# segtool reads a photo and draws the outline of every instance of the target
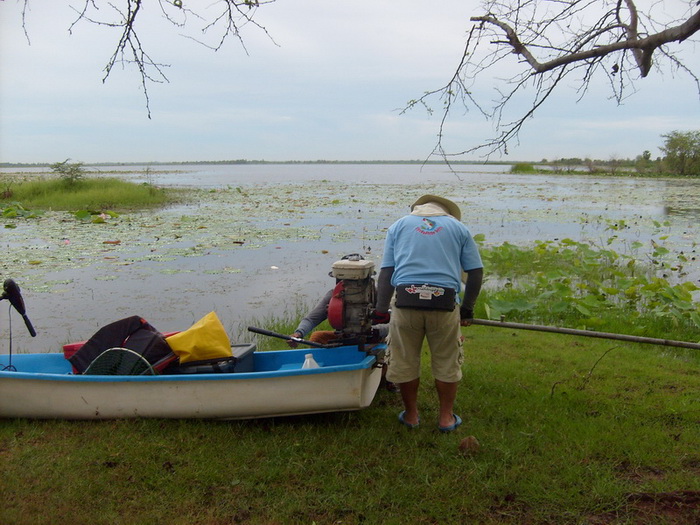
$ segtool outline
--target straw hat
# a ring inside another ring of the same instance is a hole
[[[431,202],[435,203],[443,207],[447,212],[458,220],[461,220],[461,213],[460,209],[457,204],[452,201],[445,198],[433,195],[428,194],[422,196],[411,205],[412,212],[416,206],[424,204]]]

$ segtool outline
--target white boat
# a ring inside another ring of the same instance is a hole
[[[361,351],[357,345],[339,347],[257,352],[250,352],[251,372],[143,375],[86,375],[73,373],[71,363],[60,353],[0,355],[0,418],[76,419],[177,418],[242,419],[357,410],[368,407],[376,394],[381,378],[377,355],[386,348],[381,344],[368,351]],[[312,353],[320,368],[302,369],[305,356]]]
[[[164,336],[137,315],[104,326],[87,341],[65,345],[62,353],[0,355],[0,418],[79,419],[155,418],[184,418],[241,419],[358,410],[370,406],[380,384],[385,344],[366,344],[374,334],[370,313],[374,288],[373,263],[353,254],[334,264],[338,295],[334,296],[333,323],[339,338],[335,345],[322,345],[294,338],[297,343],[312,347],[307,349],[257,352],[254,343],[232,344],[232,355],[226,367],[195,361],[196,367],[189,367],[190,363],[172,366],[177,357]],[[0,301],[6,298],[22,317],[32,337],[37,334],[27,316],[19,287],[11,278],[4,282]],[[290,336],[249,326],[250,331],[289,340]],[[318,367],[307,368],[302,365],[310,353]]]

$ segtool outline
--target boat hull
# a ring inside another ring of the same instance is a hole
[[[357,410],[368,407],[374,398],[381,379],[381,369],[376,367],[376,357],[358,351],[356,347],[342,347],[337,349],[313,349],[314,358],[323,365],[317,369],[301,369],[304,354],[311,352],[307,349],[276,352],[255,352],[254,372],[215,374],[141,376],[89,376],[72,374],[69,362],[60,354],[27,354],[13,356],[12,364],[17,370],[0,372],[0,418],[66,419],[177,418],[242,419]],[[0,363],[5,364],[6,356],[0,356]]]

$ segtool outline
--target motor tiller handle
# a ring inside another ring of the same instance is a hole
[[[338,347],[343,345],[341,343],[333,344],[322,344],[289,336],[287,335],[271,331],[255,327],[249,326],[248,329],[249,331],[260,334],[280,338],[286,340],[292,340],[299,343],[312,347],[321,348],[331,348]]]

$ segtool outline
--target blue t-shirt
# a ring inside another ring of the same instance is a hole
[[[441,216],[425,217],[414,215],[407,215],[395,222],[388,230],[381,267],[395,267],[391,282],[394,287],[400,284],[431,284],[460,291],[462,270],[466,271],[483,267],[478,248],[467,227],[452,216]]]

